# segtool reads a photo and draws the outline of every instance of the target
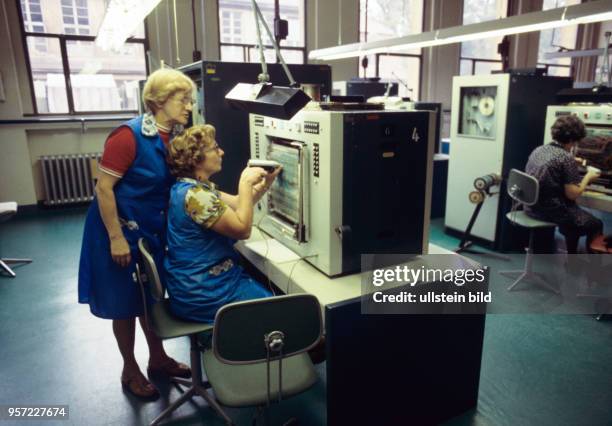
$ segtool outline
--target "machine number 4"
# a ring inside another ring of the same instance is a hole
[[[420,139],[420,137],[417,129],[416,126],[413,130],[412,135],[412,139],[415,143],[419,141]]]

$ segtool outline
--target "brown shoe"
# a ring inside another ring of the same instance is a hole
[[[136,397],[143,400],[154,400],[158,398],[160,394],[158,390],[140,373],[130,376],[122,375],[121,380],[122,386],[124,390],[130,393]]]
[[[163,375],[172,377],[191,378],[191,370],[186,364],[180,363],[175,360],[171,358],[167,358],[165,362],[158,366],[153,366],[149,365],[147,370],[149,375]]]

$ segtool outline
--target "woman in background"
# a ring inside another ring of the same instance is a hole
[[[165,241],[166,216],[170,186],[174,181],[168,169],[165,158],[173,126],[187,124],[192,107],[193,82],[181,72],[169,69],[162,69],[150,74],[143,91],[143,100],[148,112],[121,125],[110,134],[105,144],[94,200],[89,208],[85,225],[79,271],[79,303],[89,303],[91,313],[98,317],[113,320],[113,331],[124,363],[121,378],[123,387],[137,397],[148,399],[158,397],[158,391],[143,375],[134,357],[135,319],[139,318],[149,349],[148,373],[158,372],[172,376],[191,377],[189,368],[169,357],[164,350],[161,340],[149,330],[143,320],[143,302],[134,278],[138,239],[143,237],[148,240],[157,263],[161,268]]]
[[[580,174],[576,160],[570,152],[577,142],[586,137],[586,131],[583,123],[578,117],[571,115],[558,117],[551,129],[553,142],[536,148],[531,154],[526,165],[526,172],[536,178],[539,183],[539,195],[538,202],[534,205],[525,207],[526,213],[534,218],[552,222],[558,224],[560,232],[566,237],[567,252],[571,254],[577,253],[578,239],[583,235],[587,235],[587,252],[591,243],[603,230],[603,222],[578,206],[575,201],[583,192],[588,184],[599,176],[599,173],[589,170],[583,178]]]

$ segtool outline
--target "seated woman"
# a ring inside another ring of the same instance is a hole
[[[271,185],[281,169],[269,174],[261,168],[245,168],[240,177],[238,195],[230,195],[217,190],[208,178],[221,170],[224,152],[215,141],[215,128],[210,125],[197,125],[183,132],[172,140],[168,150],[168,161],[170,169],[177,179],[171,190],[168,217],[168,252],[165,260],[166,284],[170,299],[171,310],[179,317],[194,321],[212,323],[218,309],[228,303],[271,296],[271,292],[246,274],[239,264],[239,256],[234,247],[236,240],[249,238],[253,219],[253,207]]]
[[[580,119],[572,115],[558,117],[551,129],[553,142],[536,148],[531,154],[526,165],[526,172],[536,178],[539,182],[539,198],[537,203],[531,207],[525,206],[526,213],[535,218],[552,222],[558,224],[560,231],[566,238],[567,250],[570,254],[577,253],[578,240],[583,235],[587,235],[587,251],[594,238],[601,234],[603,230],[603,222],[578,206],[575,201],[583,192],[588,184],[599,176],[598,172],[588,171],[584,177],[580,176],[576,159],[570,153],[574,145],[586,135],[585,126]]]

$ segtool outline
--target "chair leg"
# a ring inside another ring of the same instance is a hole
[[[230,426],[234,425],[233,421],[225,413],[213,396],[212,396],[202,387],[200,387],[195,390],[198,395],[202,397],[215,412],[221,417],[222,417],[226,424]]]
[[[192,398],[196,395],[202,397],[213,410],[229,425],[233,425],[232,421],[224,412],[213,396],[208,393],[206,389],[210,388],[210,384],[202,380],[201,359],[201,355],[196,335],[190,335],[191,346],[190,349],[190,358],[192,374],[192,381],[179,378],[173,378],[172,381],[178,385],[188,386],[188,389],[181,396],[155,418],[150,424],[152,426],[156,425],[180,406]]]
[[[4,259],[0,259],[0,267],[5,271],[12,277],[14,278],[16,275],[14,271],[7,265],[11,264],[30,263],[31,263],[33,259],[27,259],[7,258],[2,258]]]
[[[19,258],[3,258],[2,260],[7,263],[31,263],[32,261],[32,259]]]
[[[529,247],[525,248],[526,254],[524,269],[525,270],[503,271],[498,272],[502,275],[510,278],[517,279],[506,290],[511,291],[520,283],[524,281],[530,281],[535,284],[556,294],[560,294],[559,290],[547,282],[541,274],[533,271],[533,258],[534,236],[533,229],[530,232],[530,238]]]
[[[175,401],[163,411],[149,424],[152,426],[158,424],[162,419],[171,413],[185,402],[193,397],[195,393],[195,389],[196,388],[192,387]]]
[[[178,378],[173,378],[170,380],[178,385],[182,385],[187,387],[191,387],[192,385],[192,381],[184,379]]]
[[[202,380],[201,354],[196,335],[190,335],[191,346],[190,353],[193,385],[195,389],[195,393],[203,398],[214,411],[229,425],[233,425],[232,421],[226,414],[214,398],[205,390],[211,386]]]
[[[514,288],[515,287],[526,278],[528,274],[526,274],[528,273],[523,271],[513,283],[513,284],[510,285],[507,290],[511,292]]]
[[[12,277],[14,278],[16,275],[14,271],[2,260],[0,258],[0,267]]]

